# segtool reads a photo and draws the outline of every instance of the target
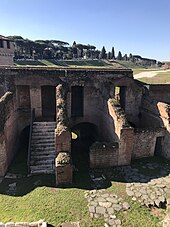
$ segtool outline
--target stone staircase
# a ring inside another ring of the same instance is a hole
[[[56,126],[56,122],[34,122],[33,125],[32,137],[31,144],[31,148],[30,167],[30,173],[33,174],[52,174],[54,173],[54,169],[55,149],[55,135],[54,131]]]

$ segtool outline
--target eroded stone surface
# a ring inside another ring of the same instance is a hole
[[[127,210],[131,207],[130,206],[127,202],[125,202],[120,198],[116,195],[112,193],[109,193],[104,190],[93,190],[88,193],[85,194],[85,196],[88,201],[88,206],[90,214],[91,217],[94,218],[104,217],[105,223],[106,221],[105,226],[121,226],[121,222],[120,220],[116,218],[116,213],[120,211]]]
[[[120,169],[124,176],[124,177],[128,183],[126,185],[126,192],[128,196],[132,197],[132,200],[135,201],[137,200],[148,207],[152,206],[161,207],[165,207],[167,203],[168,199],[168,194],[170,194],[170,182],[170,175],[166,169],[162,169],[163,167],[158,165],[157,163],[148,163],[150,164],[146,164],[145,170],[147,168],[154,170],[154,168],[159,168],[161,169],[160,174],[151,177],[144,175],[140,173],[135,169],[130,167],[121,167]]]

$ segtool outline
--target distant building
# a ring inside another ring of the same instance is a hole
[[[0,36],[0,65],[13,65],[14,49],[14,45],[13,41],[8,38],[1,35]]]

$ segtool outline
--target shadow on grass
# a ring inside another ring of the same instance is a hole
[[[52,188],[65,188],[69,189],[76,188],[88,190],[109,188],[113,182],[127,183],[131,182],[135,183],[139,183],[142,178],[142,182],[144,180],[146,181],[141,183],[146,183],[153,179],[164,177],[170,174],[170,162],[163,158],[157,157],[147,158],[135,161],[133,161],[131,166],[116,167],[107,169],[99,169],[83,171],[78,171],[74,172],[73,183],[70,185],[65,185],[58,187],[56,187],[55,175],[45,175],[25,176],[21,176],[17,178],[5,178],[0,185],[0,193],[5,194],[11,196],[21,196],[25,195],[29,193],[38,187],[44,186]],[[129,177],[125,177],[126,169],[130,172],[135,170],[134,174],[132,173]],[[138,178],[138,175],[144,177]]]

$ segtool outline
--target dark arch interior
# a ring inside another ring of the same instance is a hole
[[[84,123],[80,123],[72,127],[72,132],[76,134],[78,138],[74,139],[72,138],[71,152],[72,154],[72,162],[76,169],[79,171],[87,170],[89,167],[89,149],[92,144],[96,141],[99,140],[98,135],[98,130],[97,126],[91,123],[85,122]]]
[[[10,172],[18,174],[27,174],[27,156],[28,152],[29,136],[30,126],[26,126],[21,132],[19,138],[18,144],[17,151],[11,164],[9,167],[9,172]]]

